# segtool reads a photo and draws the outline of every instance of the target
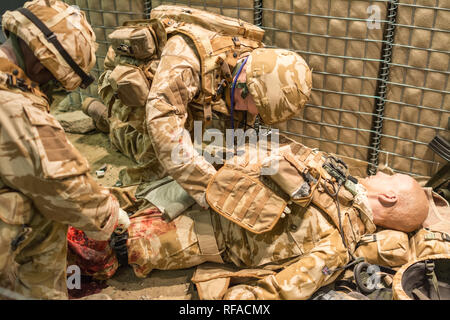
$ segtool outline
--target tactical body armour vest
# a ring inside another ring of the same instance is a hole
[[[231,159],[221,168],[210,182],[207,189],[206,198],[211,208],[227,219],[231,220],[252,233],[260,234],[270,231],[277,223],[283,214],[304,210],[310,206],[314,206],[328,216],[341,234],[344,244],[350,252],[354,252],[356,244],[364,234],[375,231],[370,212],[362,199],[363,194],[355,180],[349,175],[344,163],[332,156],[309,148],[284,136],[280,136],[279,154],[273,158],[277,163],[277,169],[274,175],[261,176],[261,168],[273,162],[267,160],[271,156],[263,156],[260,162],[253,161],[257,156],[248,151],[239,160],[239,156]],[[296,238],[295,231],[292,236]]]
[[[203,107],[205,123],[209,123],[212,119],[212,110],[228,115],[229,113],[221,93],[224,88],[225,82],[230,86],[232,79],[231,73],[235,67],[238,60],[257,48],[263,47],[262,40],[265,32],[258,27],[243,21],[195,9],[175,6],[161,6],[152,10],[151,17],[158,19],[164,24],[168,35],[183,34],[193,41],[201,63],[201,94],[193,102],[197,105]]]

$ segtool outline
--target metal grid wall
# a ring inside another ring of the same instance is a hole
[[[237,0],[160,1],[140,0],[66,0],[72,4],[76,4],[85,11],[97,35],[99,46],[96,70],[97,75],[102,69],[107,47],[107,35],[125,20],[147,17],[150,9],[161,4],[177,4],[190,6],[257,23],[261,21],[261,27],[266,30],[265,43],[269,46],[291,49],[301,54],[313,69],[313,91],[311,99],[300,116],[278,126],[284,132],[309,146],[367,161],[375,152],[377,163],[386,163],[397,171],[429,176],[436,172],[443,160],[430,151],[427,144],[436,134],[445,130],[450,110],[448,98],[448,67],[450,20],[449,1],[425,0],[400,1],[397,10],[397,22],[391,23],[395,28],[392,57],[381,54],[386,44],[384,34],[389,4],[398,2],[394,0],[355,1],[343,0],[267,0],[261,1]],[[378,8],[380,27],[372,29],[368,28],[368,19],[372,13],[367,8],[372,5]],[[378,118],[383,126],[381,133],[373,129],[373,121]],[[385,79],[379,75],[381,66],[387,66],[387,71],[392,73]],[[382,117],[376,111],[376,102],[384,106]],[[96,95],[96,87],[81,95]],[[381,145],[374,145],[374,136],[378,134]],[[380,83],[386,86],[386,95],[381,94]]]
[[[450,1],[426,0],[401,0],[398,5],[398,15],[390,69],[390,79],[388,83],[388,91],[385,108],[383,130],[380,149],[384,151],[380,155],[380,163],[386,163],[399,171],[408,172],[429,176],[436,172],[440,164],[446,164],[445,160],[441,158],[429,149],[428,144],[436,134],[442,133],[446,128],[450,116],[449,81],[450,11]]]
[[[278,127],[306,145],[357,159],[367,160],[369,154],[374,103],[380,65],[382,61],[380,56],[383,40],[384,20],[380,21],[380,28],[370,30],[367,25],[367,7],[375,3],[380,9],[380,19],[386,16],[386,1],[357,1],[335,0],[318,1],[306,0],[276,1],[264,1],[263,18],[263,25],[266,30],[265,44],[291,49],[302,55],[313,70],[313,94],[302,115]]]
[[[244,20],[248,22],[253,23],[253,14],[254,16],[253,6],[254,0],[198,0],[194,1],[186,0],[176,1],[178,0],[168,1],[164,1],[152,0],[152,8],[163,4],[170,5],[168,4],[185,5],[200,9],[205,10],[227,16]]]

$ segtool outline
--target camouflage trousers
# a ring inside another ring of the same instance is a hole
[[[0,286],[25,296],[37,299],[68,299],[66,280],[67,240],[67,226],[47,219],[37,212],[33,212],[31,219],[26,225],[9,224],[0,219]]]
[[[141,210],[130,218],[131,223],[128,229],[129,238],[127,243],[128,251],[128,262],[133,267],[135,274],[139,277],[146,277],[153,269],[164,270],[173,270],[193,267],[208,261],[222,263],[222,255],[225,249],[224,243],[219,233],[214,229],[210,211],[202,209],[197,205],[172,221],[166,222],[157,208],[151,205],[147,209]]]
[[[132,123],[123,122],[115,118],[109,118],[110,130],[109,137],[112,144],[114,146],[122,153],[132,160],[137,163],[137,166],[129,167],[123,170],[120,174],[120,179],[124,185],[129,185],[138,183],[151,181],[160,178],[164,172],[154,152],[150,137],[145,132],[141,132],[134,127]]]
[[[128,250],[128,261],[138,277],[145,277],[154,269],[165,270],[182,269],[200,265],[201,271],[204,262],[225,262],[224,267],[214,271],[209,267],[191,280],[199,287],[203,284],[211,284],[211,280],[219,279],[224,281],[220,284],[214,284],[214,288],[221,288],[221,294],[213,294],[210,289],[204,288],[203,297],[223,297],[231,281],[247,278],[260,279],[257,292],[252,292],[251,296],[258,299],[306,299],[315,292],[317,285],[324,285],[333,281],[340,273],[332,274],[316,281],[315,277],[324,266],[333,269],[346,264],[347,252],[343,245],[338,230],[332,227],[324,216],[314,214],[315,209],[294,211],[290,216],[280,220],[271,231],[263,234],[253,234],[231,221],[210,210],[190,209],[171,222],[164,221],[160,212],[154,206],[146,210],[140,211],[130,218],[131,222],[129,229]],[[277,287],[271,279],[281,283],[288,283],[293,287],[306,287],[300,292],[291,292],[280,296],[277,292]],[[225,295],[225,298],[245,299],[248,295],[248,290],[238,287]],[[299,226],[294,233],[291,226],[296,220]],[[293,241],[294,237],[303,241]],[[308,271],[314,265],[313,271]]]

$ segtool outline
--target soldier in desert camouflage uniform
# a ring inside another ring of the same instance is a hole
[[[283,210],[273,226],[262,232],[258,229],[275,210],[261,211],[252,210],[262,199],[258,196],[252,197],[258,185],[245,185],[246,179],[231,183],[225,173],[230,170],[234,173],[243,172],[248,176],[258,177],[258,173],[243,161],[239,166],[230,161],[209,185],[206,198],[213,209],[205,210],[198,206],[188,210],[170,223],[164,221],[157,209],[142,212],[132,216],[129,229],[128,250],[128,261],[138,277],[144,277],[154,269],[166,270],[187,268],[207,262],[226,263],[238,268],[200,266],[192,281],[196,284],[201,298],[252,299],[307,299],[319,288],[333,282],[342,272],[344,267],[352,258],[363,257],[370,263],[397,268],[411,260],[433,254],[448,253],[450,249],[448,238],[449,207],[442,199],[430,197],[430,190],[426,193],[413,178],[402,174],[390,176],[380,173],[373,177],[360,180],[356,187],[357,193],[354,197],[345,189],[339,191],[341,222],[333,200],[323,189],[327,183],[325,179],[319,184],[306,205],[292,197],[284,197],[290,210]],[[295,189],[296,174],[289,174],[291,168],[281,159],[279,173],[264,182],[275,190],[274,182],[288,195]],[[282,138],[280,148],[285,159],[294,149],[294,158],[301,159],[308,153],[305,164],[317,155],[313,151],[299,144]],[[231,279],[238,279],[243,277],[260,278],[252,286],[244,285],[233,287],[226,291]],[[241,213],[249,199],[252,203],[240,221],[233,221],[234,212]],[[269,200],[265,202],[264,208],[274,208],[274,203]],[[217,204],[225,194],[222,208]],[[247,223],[253,219],[255,223],[251,229]],[[227,189],[227,185],[235,185],[237,188]],[[434,234],[433,238],[427,237],[423,234]],[[257,218],[251,216],[258,212]],[[284,194],[278,190],[277,194]]]
[[[66,275],[67,237],[68,224],[81,229],[91,238],[99,240],[108,240],[112,231],[127,227],[128,217],[119,207],[117,201],[108,190],[98,185],[90,175],[88,163],[67,139],[61,126],[50,113],[48,99],[54,98],[55,89],[73,90],[80,86],[85,87],[92,82],[87,74],[95,64],[95,36],[83,13],[76,8],[59,1],[34,0],[25,4],[23,8],[5,13],[2,20],[3,28],[9,36],[8,41],[0,47],[0,271],[0,286],[29,297],[45,299],[56,299],[67,298]]]

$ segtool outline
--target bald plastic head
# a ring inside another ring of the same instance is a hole
[[[373,213],[374,223],[379,226],[406,232],[410,232],[420,228],[427,217],[429,208],[428,204],[428,200],[425,192],[415,179],[407,175],[402,174],[388,175],[379,172],[377,175],[364,179],[361,182],[367,190],[368,197]]]

